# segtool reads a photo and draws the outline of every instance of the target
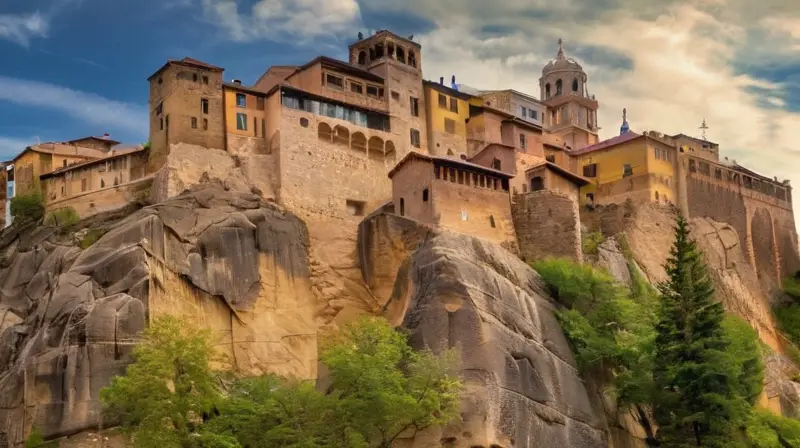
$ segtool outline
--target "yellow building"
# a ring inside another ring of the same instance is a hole
[[[223,97],[226,140],[226,147],[233,152],[246,152],[265,155],[268,151],[268,142],[266,138],[266,93],[234,83],[224,83],[223,88]],[[201,125],[206,126],[205,122]]]
[[[623,202],[628,199],[638,202],[677,203],[676,164],[677,156],[675,147],[648,135],[627,131],[620,135],[576,151],[571,151],[570,155],[578,159],[579,173],[592,182],[581,188],[581,203],[603,204]]]
[[[443,85],[443,79],[439,83],[424,81],[424,87],[427,125],[428,147],[431,155],[456,157],[467,156],[467,121],[470,116],[470,101],[472,96]],[[411,109],[418,108],[419,104],[410,104]]]

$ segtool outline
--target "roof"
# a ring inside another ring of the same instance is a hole
[[[680,133],[669,137],[676,139],[681,138],[681,137],[689,139],[699,143],[708,144],[715,146],[718,146],[718,144],[707,140],[704,140],[689,136],[685,134]]]
[[[27,147],[12,160],[12,163],[19,159],[22,155],[29,151],[45,154],[79,157],[89,159],[96,159],[106,157],[107,153],[100,150],[78,146],[73,144],[58,142],[49,142],[36,145],[32,145]]]
[[[643,135],[630,131],[623,134],[577,150],[572,150],[568,152],[571,155],[580,155],[606,149],[644,136]]]
[[[421,49],[421,45],[419,43],[407,38],[402,37],[388,30],[377,30],[374,34],[370,36],[366,36],[362,39],[358,40],[355,42],[349,45],[349,49],[357,45],[365,40],[368,40],[376,36],[382,35],[386,36],[387,35],[404,42],[409,43]]]
[[[542,126],[536,123],[527,121],[515,116],[512,118],[508,118],[502,121],[505,122],[513,122],[513,123],[522,125],[535,129],[541,132],[544,128]]]
[[[559,46],[556,59],[550,62],[543,68],[542,72],[543,76],[551,72],[564,70],[567,71],[583,71],[581,65],[573,59],[565,57],[563,49],[563,43],[560,38],[558,42]]]
[[[212,65],[196,59],[188,57],[184,57],[183,59],[179,60],[168,59],[167,62],[163,65],[151,75],[147,79],[148,81],[164,70],[171,65],[181,65],[195,68],[199,68],[204,69],[221,72],[225,70],[220,67]]]
[[[543,105],[541,101],[535,97],[531,95],[525,93],[514,89],[504,89],[502,90],[490,90],[480,91],[480,96],[487,94],[495,93],[508,92],[518,96],[524,97],[526,99],[532,102]]]
[[[467,159],[470,160],[477,158],[481,154],[486,151],[494,147],[498,147],[512,151],[516,151],[516,148],[514,146],[508,145],[501,143],[493,143],[488,144],[483,148],[472,156]]]
[[[51,172],[40,175],[40,179],[44,179],[57,176],[61,174],[75,169],[106,162],[106,161],[118,159],[124,156],[145,151],[147,150],[141,146],[122,148],[118,150],[113,150],[109,152],[107,156],[99,159],[94,159],[70,165],[69,166],[60,168]]]
[[[566,178],[581,186],[590,184],[591,182],[585,178],[569,171],[549,161],[544,162],[530,167],[525,170],[526,173],[530,171],[541,167],[545,167],[554,171]]]
[[[465,100],[468,100],[474,96],[469,94],[452,88],[437,82],[432,81],[424,80],[423,85],[439,92]]]
[[[384,83],[384,78],[378,75],[351,64],[332,58],[325,56],[318,56],[318,57],[305,64],[298,69],[299,72],[319,62],[324,65],[328,65],[350,74],[369,80],[377,82]]]
[[[121,143],[121,142],[113,140],[107,136],[91,136],[67,141],[67,143],[74,144],[77,142],[88,140],[93,140],[111,144],[111,146],[115,146]]]
[[[389,172],[388,177],[392,178],[397,171],[406,163],[413,159],[425,160],[434,163],[438,163],[455,167],[460,167],[468,170],[480,172],[493,175],[498,177],[510,179],[515,175],[508,173],[465,161],[438,156],[434,156],[423,154],[418,152],[412,151],[396,164],[394,168]]]
[[[267,92],[260,90],[253,87],[248,87],[241,84],[225,82],[224,81],[223,86],[224,87],[242,91],[261,96],[266,96]]]

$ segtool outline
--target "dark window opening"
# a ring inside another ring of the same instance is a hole
[[[490,215],[489,219],[490,223],[490,225],[492,228],[496,228],[496,224],[493,215]]]
[[[161,115],[163,111],[163,102],[161,103],[159,103],[155,110],[156,115]]]
[[[193,82],[198,82],[198,75],[195,73],[194,73],[192,78],[193,80]]]
[[[428,189],[424,189],[422,193],[422,198],[423,202],[428,202],[429,198],[429,191]]]
[[[415,129],[411,129],[410,132],[410,137],[411,145],[415,147],[420,148],[421,145],[420,140],[420,133],[419,131]]]
[[[440,108],[447,108],[447,98],[446,96],[442,94],[438,94],[438,104]]]
[[[359,83],[354,82],[350,82],[350,88],[351,92],[357,93],[359,94],[363,94],[363,85]]]
[[[163,83],[163,78],[161,77],[159,77],[157,81],[157,82],[159,85]]]
[[[556,82],[556,95],[561,95],[563,91],[563,84],[561,79],[558,79]]]
[[[243,113],[237,113],[237,130],[241,130],[246,131],[247,129],[247,115]]]
[[[419,102],[418,98],[410,97],[410,107],[411,115],[415,117],[419,117]]]
[[[525,134],[520,134],[519,137],[520,147],[522,150],[526,150],[527,148],[527,143]]]
[[[245,108],[246,106],[246,95],[241,93],[237,93],[236,96],[236,106],[239,107]]]
[[[587,202],[591,204],[595,203],[594,202],[594,194],[592,193],[587,193],[586,196]]]
[[[597,165],[598,164],[594,163],[593,164],[585,165],[583,168],[583,176],[592,178],[597,177]]]
[[[402,197],[400,200],[400,216],[404,216],[404,200]]]
[[[257,138],[258,134],[258,118],[256,117],[254,117],[254,127],[253,125],[254,130],[254,134]]]
[[[378,86],[367,85],[367,95],[370,96],[377,98],[383,98],[384,93],[384,89],[382,88],[376,87]]]
[[[105,183],[103,179],[102,178],[100,184],[101,188],[104,188],[105,187]],[[62,188],[63,190],[63,187]]]
[[[204,98],[202,99],[201,100],[201,112],[204,114],[208,114],[209,112],[209,103],[208,99]]]
[[[195,117],[191,117],[191,127],[192,129],[196,129],[197,127],[197,118]]]
[[[456,169],[454,168],[450,168],[449,171],[449,178],[450,182],[456,182]]]
[[[721,180],[722,178],[722,170],[718,168],[716,168],[715,171],[715,178]]]
[[[544,179],[540,176],[536,176],[531,179],[531,191],[539,191],[544,189]]]
[[[208,121],[207,119],[203,119],[203,130],[208,130]]]
[[[572,91],[574,92],[578,92],[579,88],[579,84],[577,79],[574,79],[572,85]]]
[[[62,167],[66,167],[67,165],[67,161],[65,158],[62,162]]]
[[[690,173],[691,172],[696,172],[697,170],[695,161],[690,159],[688,165]]]
[[[256,109],[259,110],[264,110],[265,108],[265,98],[263,97],[257,97],[256,100]]]
[[[363,50],[359,52],[358,57],[358,64],[361,65],[365,65],[366,63],[366,54]]]
[[[658,202],[659,200],[659,194],[657,190],[655,193],[655,201]]]
[[[209,80],[208,76],[203,76],[202,79],[202,81],[204,85],[208,85],[209,84]]]
[[[309,126],[309,122],[308,119],[304,118],[300,118],[300,125],[305,128],[306,128]]]
[[[397,100],[401,99],[400,98],[400,96],[399,92],[393,91],[391,91],[391,95],[392,99]]]
[[[494,158],[492,162],[492,168],[497,170],[501,170],[501,162],[499,159],[495,158]]]
[[[551,87],[549,83],[548,82],[545,86],[545,97],[546,99],[550,97],[551,95]]]
[[[632,171],[632,166],[629,164],[624,164],[623,167],[623,177],[625,177],[632,176],[633,172]]]
[[[331,74],[327,74],[326,77],[326,85],[333,88],[339,89],[343,89],[344,83],[343,78]]]
[[[546,156],[546,161],[552,163],[556,163],[555,155],[551,154],[547,155]]]
[[[454,98],[450,98],[450,111],[457,113],[458,113],[458,103],[456,99]]]

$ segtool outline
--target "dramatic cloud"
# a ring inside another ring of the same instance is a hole
[[[359,7],[354,0],[260,0],[248,10],[240,11],[236,0],[202,0],[203,8],[207,18],[222,28],[235,41],[248,41],[261,38],[277,40],[291,40],[297,44],[317,38],[346,33],[357,27],[360,21]]]
[[[0,76],[0,101],[4,100],[15,103],[22,107],[35,107],[59,111],[80,120],[93,124],[106,126],[114,130],[133,132],[143,135],[147,134],[148,120],[147,111],[145,107],[105,98],[96,94],[83,92],[51,84],[35,81],[4,77]]]
[[[49,25],[48,22],[43,15],[38,12],[27,14],[0,14],[0,38],[7,39],[24,46],[28,46],[32,37],[46,37]]]

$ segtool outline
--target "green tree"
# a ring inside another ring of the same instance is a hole
[[[672,446],[715,446],[731,439],[734,423],[743,407],[738,385],[726,363],[725,351],[729,345],[723,329],[724,310],[722,304],[714,299],[714,289],[701,253],[691,238],[686,220],[679,216],[675,230],[675,240],[665,267],[669,279],[658,286],[661,293],[659,318],[656,328],[656,354],[653,374],[655,386],[654,414],[660,427],[658,438]]]
[[[44,206],[41,193],[37,191],[33,193],[12,197],[10,207],[12,216],[17,220],[22,222],[27,221],[37,221],[43,217],[44,213]]]
[[[145,332],[142,339],[133,352],[134,363],[128,367],[125,376],[115,377],[109,386],[101,390],[100,397],[108,416],[117,421],[129,432],[137,447],[162,448],[202,445],[203,439],[197,437],[198,429],[221,396],[218,380],[209,367],[212,351],[212,342],[208,331],[197,330],[197,326],[173,317],[158,317]],[[215,438],[213,446],[220,445]]]

